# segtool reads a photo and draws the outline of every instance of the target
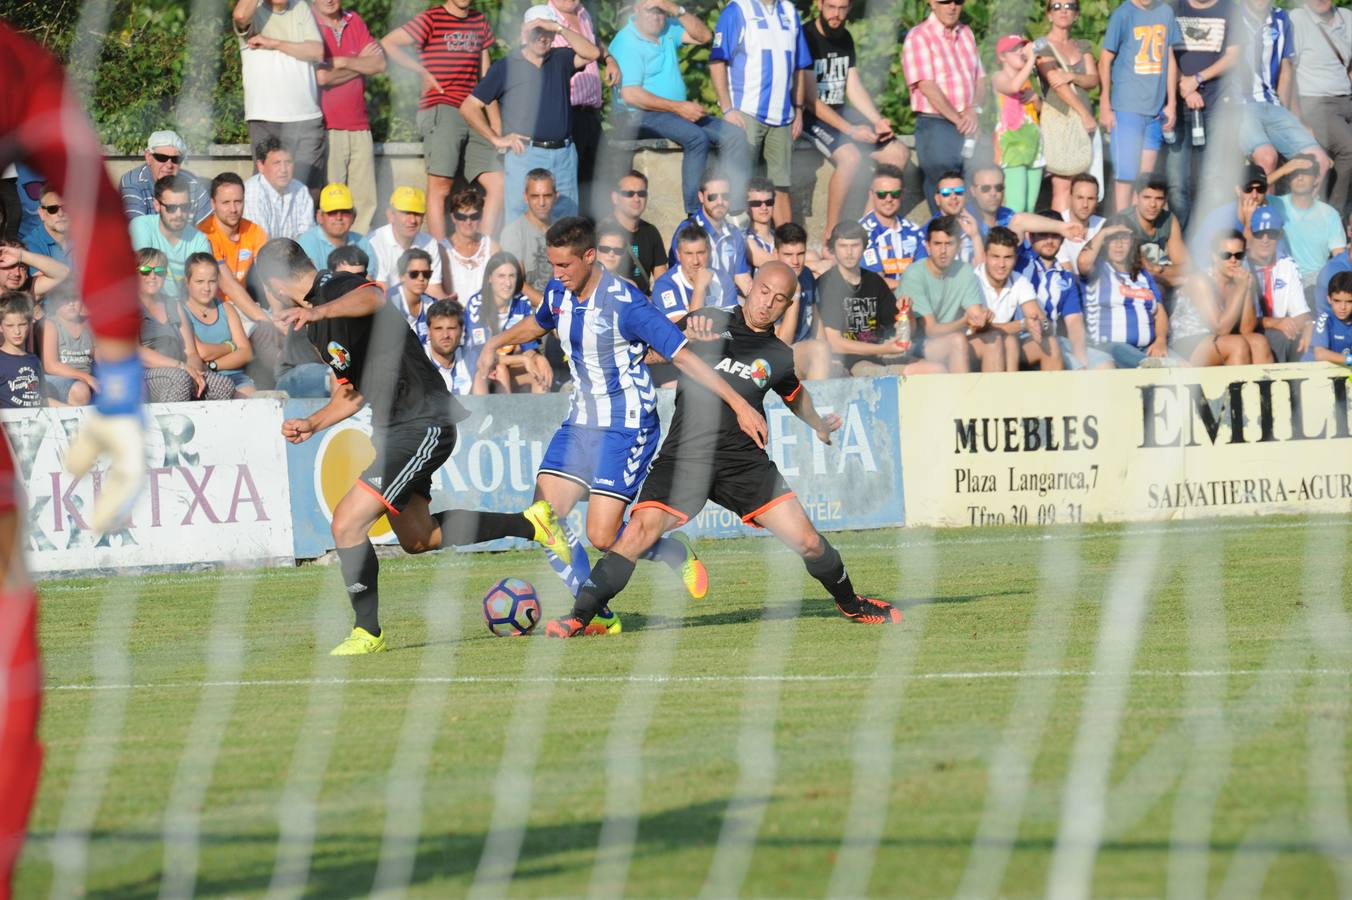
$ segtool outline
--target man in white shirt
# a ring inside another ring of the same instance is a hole
[[[1005,347],[1004,358],[1007,371],[1019,371],[1021,361],[1038,366],[1045,372],[1064,369],[1061,348],[1052,329],[1048,327],[1034,287],[1025,277],[1014,273],[1020,241],[1014,231],[997,225],[987,235],[984,262],[974,268],[986,306],[991,310],[989,328],[1003,333]]]
[[[427,309],[427,319],[429,334],[425,347],[425,352],[443,379],[451,393],[457,395],[469,395],[473,390],[473,375],[464,356],[462,343],[464,310],[454,301],[442,300],[434,303]]]
[[[255,146],[256,173],[245,182],[244,217],[262,227],[270,238],[285,238],[296,240],[314,224],[314,202],[305,185],[293,177],[295,167],[291,153],[283,145],[279,138],[270,135]]]
[[[1064,221],[1077,223],[1085,228],[1083,239],[1064,238],[1056,259],[1071,272],[1077,272],[1078,258],[1080,252],[1105,224],[1105,218],[1094,213],[1099,200],[1099,185],[1095,176],[1085,173],[1073,177],[1071,181],[1069,207],[1061,214]]]
[[[425,194],[421,189],[401,185],[392,192],[386,214],[388,224],[374,230],[366,236],[371,249],[369,276],[392,289],[400,284],[398,265],[399,258],[406,250],[414,248],[426,251],[431,257],[432,277],[426,293],[439,300],[447,296],[442,274],[449,268],[443,264],[443,250],[436,240],[422,229],[427,209]]]
[[[248,124],[250,144],[257,145],[269,137],[277,137],[295,158],[296,175],[312,193],[312,203],[326,179],[327,138],[314,67],[324,61],[324,44],[310,4],[297,0],[236,0],[231,16],[241,52],[245,115]],[[271,237],[280,236],[269,230]]]
[[[1293,258],[1280,251],[1285,223],[1276,207],[1262,206],[1253,213],[1250,224],[1252,239],[1247,243],[1248,264],[1254,275],[1257,290],[1259,324],[1271,348],[1276,362],[1298,362],[1309,345],[1312,318],[1302,284],[1299,267]]]

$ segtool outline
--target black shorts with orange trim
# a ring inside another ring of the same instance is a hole
[[[422,422],[396,425],[375,436],[376,457],[359,478],[357,484],[378,496],[388,512],[397,515],[415,494],[430,500],[432,477],[451,455],[457,441],[457,432],[453,423]]]
[[[644,483],[634,510],[650,507],[661,509],[678,517],[682,525],[701,511],[707,501],[712,501],[741,517],[744,523],[754,526],[756,517],[779,504],[794,497],[793,492],[771,459],[762,450],[751,453],[718,453],[712,457],[690,458],[659,453]]]

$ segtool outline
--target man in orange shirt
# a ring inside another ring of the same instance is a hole
[[[210,192],[212,214],[198,224],[198,229],[206,235],[218,264],[229,271],[237,281],[243,284],[257,252],[269,238],[261,226],[243,218],[244,188],[242,179],[234,172],[222,172],[211,181]]]

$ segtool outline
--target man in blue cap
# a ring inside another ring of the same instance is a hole
[[[1285,222],[1280,212],[1274,206],[1262,206],[1253,211],[1249,223],[1251,237],[1247,244],[1248,263],[1255,276],[1259,305],[1258,312],[1260,330],[1264,333],[1277,362],[1297,362],[1308,346],[1311,316],[1298,265],[1292,257],[1282,249]]]

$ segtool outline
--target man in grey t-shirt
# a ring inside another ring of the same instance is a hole
[[[528,171],[526,178],[524,196],[526,203],[526,213],[505,225],[500,236],[500,248],[514,255],[521,263],[525,273],[524,292],[536,307],[541,301],[544,289],[554,274],[547,255],[545,237],[558,196],[553,175],[546,169],[539,168]]]
[[[960,230],[954,216],[937,216],[926,227],[927,258],[914,262],[903,274],[897,288],[897,295],[909,304],[923,332],[922,352],[925,359],[945,366],[949,372],[970,372],[972,353],[980,362],[981,371],[1004,371],[1004,357],[1001,333],[991,327],[991,311],[985,304],[980,285],[971,267],[957,258]]]
[[[1352,189],[1352,81],[1347,73],[1352,61],[1352,11],[1335,6],[1331,0],[1306,0],[1305,4],[1288,12],[1295,35],[1294,71],[1301,118],[1333,161],[1333,171],[1328,177],[1327,195],[1329,204],[1345,218]]]

